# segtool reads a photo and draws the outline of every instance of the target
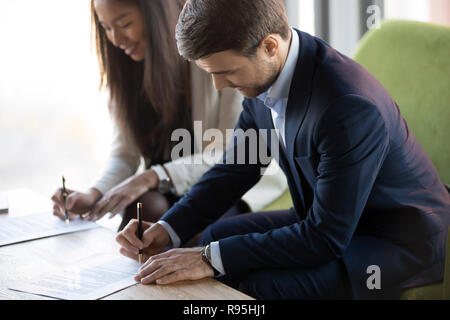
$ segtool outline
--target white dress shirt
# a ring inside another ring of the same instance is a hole
[[[299,50],[299,37],[296,31],[291,28],[292,37],[290,46],[288,56],[281,72],[272,86],[265,92],[259,95],[256,99],[263,101],[265,106],[270,108],[274,127],[279,133],[282,142],[285,147],[285,116],[289,93],[292,80],[298,60]],[[222,275],[226,275],[221,258],[219,241],[215,241],[210,244],[211,248],[211,258],[213,267]],[[164,227],[168,233],[172,241],[173,247],[179,247],[181,242],[179,237],[170,225],[164,221],[157,222]]]

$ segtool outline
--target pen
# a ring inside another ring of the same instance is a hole
[[[65,178],[66,177],[62,176],[62,182],[63,188],[62,186],[63,197],[65,212],[65,220],[66,224],[69,224],[69,217],[68,212],[66,208],[66,198],[68,194],[67,193],[65,186]]]
[[[141,214],[142,204],[143,203],[139,202],[137,204],[137,211],[138,229],[138,236],[139,240],[142,240],[142,223]],[[139,256],[138,254],[139,264],[141,264],[142,263],[142,259],[143,251],[142,249],[139,249]]]

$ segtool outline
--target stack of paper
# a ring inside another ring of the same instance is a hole
[[[2,217],[0,225],[0,246],[31,240],[52,236],[91,229],[99,227],[96,223],[82,220],[74,220],[67,224],[63,221],[49,213],[37,214],[15,217]]]

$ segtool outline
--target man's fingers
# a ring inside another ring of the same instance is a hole
[[[189,274],[188,270],[184,269],[181,269],[174,272],[164,276],[156,280],[156,283],[159,284],[163,285],[164,284],[168,284],[184,280],[191,280]]]
[[[131,252],[124,248],[126,247],[121,247],[119,250],[120,254],[121,254],[127,257],[136,261],[138,261],[138,253],[134,252],[135,251]],[[142,256],[142,260],[144,263],[148,260],[150,256],[144,253]]]
[[[116,237],[116,241],[121,247],[120,251],[122,249],[129,253],[134,255],[137,257],[139,250],[136,246],[132,245],[124,236],[118,236]],[[122,251],[121,252],[122,254]]]
[[[158,269],[168,265],[179,265],[179,263],[177,263],[177,258],[180,256],[173,256],[162,257],[156,258],[156,255],[153,255],[139,268],[137,272],[136,277],[140,279],[147,276],[148,275],[153,273]]]
[[[156,260],[151,257],[151,258],[146,261],[138,270],[136,275],[139,279],[144,277],[152,273],[157,269],[158,269],[162,262],[161,260]]]
[[[134,278],[139,282],[139,278],[142,284],[147,284],[152,283],[161,278],[176,271],[179,267],[177,264],[164,264],[159,266],[158,266],[156,270],[146,276],[143,277],[138,275]]]
[[[183,249],[177,248],[173,249],[171,249],[167,251],[159,253],[152,255],[151,260],[155,261],[156,260],[163,260],[169,258],[175,258],[179,256],[179,253],[181,253]]]
[[[137,222],[133,222],[133,224],[132,228],[127,229],[123,231],[123,234],[126,239],[129,243],[135,247],[140,249],[144,249],[144,245],[142,241],[138,238],[137,233]]]
[[[124,247],[121,247],[119,251],[121,254],[125,256],[134,260],[138,260],[138,252],[137,254],[134,250],[132,251],[131,252]]]
[[[136,235],[138,225],[136,220],[134,219],[128,223],[128,225],[116,236],[116,240],[120,245],[127,246],[129,245],[137,249],[143,249],[144,247],[143,243],[142,242]]]
[[[162,226],[156,223],[148,223],[144,221],[142,221],[143,233],[143,243],[145,247],[151,246],[150,245],[155,237],[159,237],[159,231],[157,231],[157,228],[163,228]]]
[[[147,284],[156,282],[158,284],[166,284],[186,280],[196,280],[213,276],[214,274],[213,270],[202,259],[200,254],[202,247],[187,249],[173,249],[165,253],[156,255],[149,258],[146,262],[138,271],[134,279],[141,282],[143,284]],[[169,256],[164,255],[169,254]]]

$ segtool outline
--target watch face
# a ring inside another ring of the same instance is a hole
[[[169,179],[168,178],[164,178],[166,179],[161,180],[158,187],[159,192],[164,193],[166,193],[170,191],[171,187],[171,183]]]

